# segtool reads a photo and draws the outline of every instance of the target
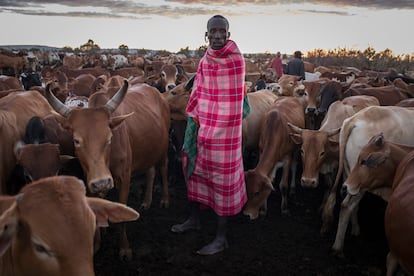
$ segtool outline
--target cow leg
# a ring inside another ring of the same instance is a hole
[[[328,174],[322,174],[322,176],[324,180],[325,186],[328,188],[325,192],[321,207],[322,213],[322,224],[320,232],[321,235],[328,233],[332,226],[334,217],[333,215],[334,209],[336,202],[336,189],[335,191],[331,191],[332,186],[333,182],[332,180],[332,176],[329,172]]]
[[[279,187],[281,194],[281,209],[282,215],[289,215],[288,204],[288,198],[289,180],[289,176],[292,160],[291,156],[285,158],[283,164],[283,168],[281,180],[279,186]]]
[[[163,207],[168,208],[169,206],[169,190],[168,175],[168,158],[166,158],[165,157],[164,162],[162,162],[160,166],[161,182],[162,187],[161,192],[161,198],[160,205],[161,209]]]
[[[400,270],[400,266],[398,261],[396,257],[390,252],[387,254],[386,265],[386,276],[393,276],[398,274],[396,273]]]
[[[296,177],[298,161],[300,157],[299,156],[299,150],[294,156],[292,161],[291,164],[290,171],[291,169],[291,178],[289,190],[289,194],[292,198],[296,193]]]
[[[126,224],[121,222],[120,227],[120,245],[119,256],[121,260],[131,260],[132,258],[132,251],[129,245],[129,243],[126,232]],[[123,204],[127,205],[129,192],[130,188],[130,181],[131,171],[129,170],[125,170],[125,171],[120,178],[119,193],[119,202]]]
[[[333,253],[338,256],[343,257],[343,248],[345,236],[350,217],[355,209],[358,205],[362,198],[364,193],[360,193],[357,195],[351,197],[348,193],[345,198],[341,204],[341,210],[340,210],[338,226],[335,241],[332,247]]]
[[[146,188],[145,193],[144,200],[140,207],[142,209],[149,209],[152,203],[153,186],[154,184],[155,177],[156,171],[154,166],[152,167],[146,171],[145,175],[146,181],[145,179],[146,184]]]
[[[359,204],[357,204],[352,212],[351,217],[351,234],[354,236],[359,236],[360,232],[360,228],[358,220],[358,216]]]

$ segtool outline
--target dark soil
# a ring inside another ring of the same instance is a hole
[[[322,195],[322,190],[304,190],[298,186],[295,198],[290,200],[291,215],[283,218],[280,211],[280,195],[278,188],[268,199],[268,215],[255,221],[249,221],[241,214],[230,218],[228,232],[229,248],[213,256],[198,256],[194,252],[214,238],[216,222],[214,214],[211,210],[203,210],[202,215],[202,230],[181,234],[170,233],[171,225],[185,221],[188,214],[185,185],[181,177],[177,182],[170,185],[170,205],[169,209],[159,208],[159,192],[155,190],[152,208],[140,211],[141,216],[138,221],[127,223],[128,236],[133,253],[132,261],[123,261],[118,258],[119,226],[113,225],[103,231],[101,249],[97,253],[94,260],[96,275],[199,275],[203,276],[216,275],[385,275],[385,265],[388,249],[384,233],[383,218],[386,203],[374,196],[366,195],[360,204],[359,215],[362,235],[354,237],[348,233],[345,240],[344,259],[333,256],[330,250],[334,240],[336,228],[327,237],[322,237],[319,233],[321,221],[318,211]],[[134,178],[129,198],[129,206],[138,210],[141,203],[142,179]]]

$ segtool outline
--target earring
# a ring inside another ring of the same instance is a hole
[[[208,42],[208,40],[206,35],[204,39],[207,44]]]

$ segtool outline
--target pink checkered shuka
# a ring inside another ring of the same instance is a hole
[[[227,216],[234,215],[240,212],[247,200],[242,157],[242,123],[245,73],[245,63],[243,57],[234,41],[229,40],[221,50],[214,50],[209,47],[205,55],[200,62],[190,98],[187,107],[187,114],[199,122],[199,127],[197,139],[197,152],[194,170],[187,182],[188,200],[198,202],[210,207],[220,216]]]

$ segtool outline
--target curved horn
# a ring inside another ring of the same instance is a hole
[[[124,97],[126,94],[128,87],[128,81],[126,80],[124,80],[124,84],[123,85],[109,101],[105,104],[104,108],[108,110],[110,113],[114,112],[116,108],[117,108],[122,101]]]
[[[45,92],[45,96],[49,103],[53,108],[53,109],[64,117],[68,117],[71,111],[71,109],[66,106],[58,99],[56,97],[50,90],[50,86],[51,84],[50,82],[46,85]]]

